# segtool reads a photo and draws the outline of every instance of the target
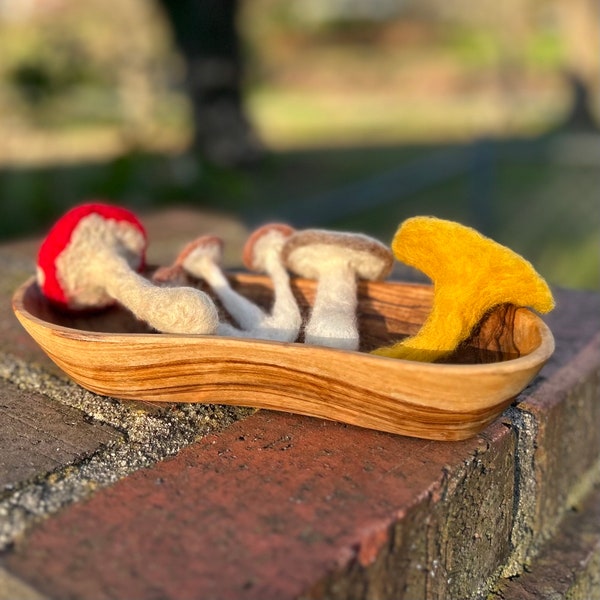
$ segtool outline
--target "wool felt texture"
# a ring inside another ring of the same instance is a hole
[[[357,302],[357,278],[376,280],[385,278],[391,270],[393,257],[389,249],[375,239],[365,235],[321,230],[305,230],[292,235],[285,244],[282,253],[285,265],[298,275],[318,280],[316,295],[305,329],[305,342],[320,345],[348,350],[357,350],[359,346],[359,335],[356,312]]]
[[[143,250],[140,254],[135,268],[141,270],[145,264],[145,248],[147,236],[143,225],[133,213],[124,208],[99,202],[91,202],[74,207],[62,216],[53,226],[40,246],[37,261],[37,277],[40,287],[47,298],[60,305],[72,308],[64,290],[57,271],[56,260],[70,242],[73,232],[81,220],[88,215],[96,214],[116,223],[130,224],[139,234],[143,240]]]
[[[221,335],[290,342],[295,341],[298,335],[302,320],[299,308],[291,290],[287,273],[281,263],[280,255],[283,243],[289,234],[278,226],[267,225],[256,232],[249,239],[245,249],[245,258],[252,261],[253,266],[263,266],[265,272],[272,277],[274,289],[274,302],[270,315],[232,288],[221,267],[223,241],[216,236],[203,236],[186,245],[177,258],[172,266],[157,270],[153,279],[164,282],[183,280],[182,273],[188,273],[195,277],[205,280],[213,290],[225,308],[242,329],[236,328],[226,323],[220,322],[216,332]]]
[[[477,324],[488,311],[499,305],[507,303],[531,308],[544,314],[554,308],[554,300],[547,284],[528,261],[510,249],[461,224],[432,217],[414,217],[401,224],[392,242],[392,250],[397,259],[420,270],[430,277],[434,285],[433,307],[427,319],[418,333],[391,346],[374,350],[373,355],[427,362],[438,360],[452,353],[460,343],[467,339]]]
[[[286,225],[277,223],[270,223],[254,231],[247,241],[243,251],[243,261],[250,270],[266,273],[272,280],[274,292],[274,301],[269,315],[255,325],[261,335],[268,335],[268,339],[275,339],[281,341],[295,341],[298,336],[302,323],[302,317],[300,309],[291,288],[289,275],[282,261],[282,249],[288,238],[294,233],[294,229]]]
[[[46,293],[48,279],[45,272],[53,269],[55,282],[60,286],[60,296],[55,293],[53,281],[49,288],[52,300],[69,309],[92,309],[103,308],[118,301],[135,315],[159,331],[171,333],[211,333],[215,330],[218,320],[216,308],[209,297],[201,291],[190,288],[173,288],[168,290],[156,287],[135,271],[143,265],[146,242],[146,237],[140,224],[131,214],[125,211],[128,218],[120,219],[124,209],[98,204],[91,204],[67,213],[66,225],[59,220],[50,233],[51,243],[43,243],[40,252],[38,279],[42,291]],[[66,231],[68,237],[61,246],[56,241],[64,236]],[[52,253],[55,258],[51,268],[48,260]]]
[[[229,281],[220,267],[223,243],[221,239],[215,236],[204,236],[195,241],[193,246],[183,259],[181,263],[184,270],[197,278],[204,279],[215,292],[227,310],[243,329],[249,330],[256,326],[265,316],[260,308],[231,288]]]

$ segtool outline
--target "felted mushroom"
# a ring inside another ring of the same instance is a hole
[[[305,342],[308,343],[349,350],[357,350],[359,345],[359,334],[356,318],[357,296],[357,278],[374,281],[384,279],[391,272],[393,257],[389,249],[377,240],[363,234],[338,232],[314,229],[297,232],[289,237],[282,250],[283,261],[287,268],[299,276],[318,280],[316,295],[305,330]]]
[[[134,214],[123,208],[98,202],[80,205],[72,209],[56,222],[40,246],[37,263],[37,281],[42,292],[49,300],[63,308],[74,310],[104,308],[118,301],[136,316],[160,332],[203,334],[213,333],[218,323],[218,315],[213,302],[205,293],[190,287],[163,288],[156,286],[138,273],[145,265],[146,233],[141,223]]]
[[[264,314],[260,308],[232,289],[230,283],[220,267],[222,256],[223,243],[222,239],[214,235],[204,235],[187,244],[178,255],[172,265],[158,268],[153,275],[153,280],[158,283],[165,284],[181,283],[187,280],[187,274],[205,280],[215,292],[228,312],[238,321],[239,325],[245,329],[249,329],[262,318]],[[220,322],[217,329],[218,335],[236,335],[243,336],[243,332],[225,323]]]
[[[430,277],[434,285],[433,307],[427,319],[418,333],[391,346],[373,350],[374,355],[428,362],[442,358],[452,353],[460,343],[467,339],[475,327],[488,311],[502,304],[530,307],[543,314],[553,309],[554,301],[548,285],[528,261],[508,248],[461,224],[432,217],[414,217],[401,224],[392,242],[392,250],[397,259],[420,270]]]
[[[233,289],[221,267],[223,244],[222,239],[214,235],[204,235],[186,245],[171,266],[158,269],[153,276],[155,281],[163,283],[185,280],[185,272],[204,280],[209,284],[226,309],[243,329],[237,329],[226,323],[220,323],[217,330],[220,335],[229,335],[279,341],[294,341],[297,337],[301,319],[299,310],[288,286],[289,295],[286,295],[284,278],[288,274],[277,273],[277,280],[274,284],[276,291],[276,297],[273,316],[266,313],[259,307]],[[261,228],[248,239],[244,252],[246,262],[256,260],[258,265],[264,263],[271,270],[277,271],[275,255],[278,255],[277,246],[281,247],[283,241],[276,243],[277,238],[283,237],[283,229],[274,229],[270,245],[260,232],[265,228]],[[267,259],[261,256],[270,250],[274,257]]]
[[[260,330],[274,336],[281,341],[293,341],[297,338],[302,322],[302,316],[297,302],[291,289],[289,275],[282,261],[282,249],[287,239],[295,233],[295,229],[286,224],[274,223],[269,223],[254,231],[246,242],[243,251],[243,263],[249,270],[268,274],[273,283],[274,299],[270,314],[265,316],[258,326]]]

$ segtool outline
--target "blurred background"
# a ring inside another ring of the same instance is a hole
[[[599,13],[596,0],[295,0],[119,0],[0,0],[0,241],[42,233],[66,208],[92,198],[109,199],[140,212],[181,205],[228,214],[248,228],[274,218],[296,225],[362,231],[389,243],[399,223],[409,216],[426,214],[462,221],[521,253],[553,284],[582,289],[600,288],[600,109]]]

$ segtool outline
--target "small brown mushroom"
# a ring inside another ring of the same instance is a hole
[[[244,330],[252,330],[265,316],[264,312],[257,306],[231,288],[230,283],[220,267],[222,258],[223,242],[221,238],[215,235],[204,235],[187,244],[177,257],[172,266],[158,269],[153,277],[156,282],[165,282],[182,281],[185,277],[185,273],[206,281],[221,301],[225,308]],[[231,331],[226,324],[222,324],[220,333],[224,335],[239,335],[242,333],[232,328]]]
[[[260,329],[264,332],[273,332],[269,334],[282,341],[293,341],[297,338],[302,322],[302,316],[297,302],[291,289],[288,272],[283,264],[281,255],[283,247],[287,239],[296,232],[288,225],[277,223],[269,223],[254,231],[245,244],[243,252],[243,262],[249,270],[267,273],[273,282],[274,294],[274,300],[270,315],[266,316],[259,325]]]
[[[78,206],[66,213],[53,227],[40,247],[37,274],[38,283],[43,293],[53,302],[69,309],[101,308],[118,301],[135,315],[159,331],[171,333],[184,333],[205,334],[215,332],[218,320],[216,308],[207,294],[189,287],[158,288],[137,272],[144,264],[146,241],[145,231],[136,217],[126,209],[101,203],[91,203]]]
[[[376,239],[362,234],[318,230],[299,231],[288,239],[282,250],[282,257],[285,265],[292,271],[300,276],[318,280],[317,292],[311,313],[305,329],[305,342],[350,350],[358,350],[359,336],[356,318],[357,296],[357,279],[378,280],[384,279],[390,272],[393,264],[393,256],[390,250]]]
[[[274,284],[276,296],[272,315],[268,314],[259,307],[233,289],[221,268],[223,240],[215,235],[202,236],[186,245],[176,259],[173,265],[159,269],[154,275],[155,281],[164,283],[184,280],[186,273],[206,281],[241,328],[237,329],[226,323],[220,323],[217,330],[220,335],[225,335],[282,341],[294,341],[297,337],[301,322],[301,315],[289,286],[289,278],[278,257],[284,240],[294,230],[278,225],[273,227],[267,226],[256,231],[249,239],[244,250],[244,259],[247,264],[263,268],[275,276]]]

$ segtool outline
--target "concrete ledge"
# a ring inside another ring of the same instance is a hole
[[[598,294],[558,290],[558,309],[548,319],[557,341],[557,352],[536,381],[503,416],[476,438],[455,444],[405,438],[302,417],[268,412],[237,411],[204,405],[149,405],[102,398],[81,390],[59,373],[24,334],[8,312],[0,314],[0,326],[6,335],[0,350],[0,389],[23,418],[32,414],[68,415],[69,424],[57,423],[59,435],[88,440],[75,453],[63,453],[55,464],[42,459],[24,471],[10,471],[9,486],[0,497],[0,518],[3,534],[0,573],[14,585],[52,599],[153,598],[362,599],[481,598],[495,590],[503,594],[542,558],[554,539],[561,548],[562,532],[597,481],[600,456],[599,404],[600,320]],[[15,244],[0,249],[12,279],[25,279],[27,246]],[[559,598],[592,584],[583,567]],[[31,453],[12,454],[11,463],[24,469]],[[14,417],[2,431],[14,436],[22,432]],[[39,440],[50,434],[49,426],[40,425]],[[591,542],[586,565],[596,560]],[[13,290],[0,290],[5,302]]]

